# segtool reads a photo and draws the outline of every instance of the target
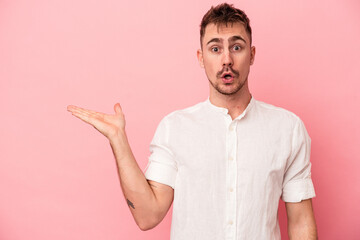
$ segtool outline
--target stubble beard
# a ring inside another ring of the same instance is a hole
[[[218,83],[214,83],[209,79],[208,79],[210,83],[214,88],[215,90],[221,94],[228,96],[230,96],[234,95],[242,89],[246,82],[248,78],[246,76],[246,78],[243,82],[239,81],[235,88],[231,91],[227,91],[221,88],[220,84]],[[230,83],[228,84],[224,84],[228,86],[230,85],[232,85],[235,83]]]

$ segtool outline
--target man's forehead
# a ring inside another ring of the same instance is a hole
[[[216,37],[219,38],[225,37],[224,38],[230,37],[234,35],[239,35],[244,38],[248,39],[248,35],[247,37],[245,26],[240,22],[237,22],[233,23],[223,23],[217,24],[211,23],[206,26],[204,34],[204,40]]]

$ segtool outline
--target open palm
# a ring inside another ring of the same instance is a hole
[[[109,139],[115,136],[120,132],[123,132],[125,128],[125,118],[119,103],[116,103],[114,106],[115,115],[101,113],[71,105],[67,106],[67,110],[80,119],[96,128],[100,132]]]

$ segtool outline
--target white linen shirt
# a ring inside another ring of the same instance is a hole
[[[150,146],[151,153],[145,174],[147,179],[171,186],[174,190],[174,196],[171,235],[171,240],[233,240],[237,239],[256,240],[268,239],[277,240],[281,238],[277,214],[280,196],[285,202],[297,202],[314,197],[315,193],[311,178],[310,147],[311,140],[301,119],[293,113],[281,108],[256,100],[252,97],[250,102],[244,112],[233,120],[226,109],[213,105],[209,99],[194,106],[174,112],[168,115],[160,122]]]

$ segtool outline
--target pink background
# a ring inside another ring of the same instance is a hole
[[[171,212],[157,228],[147,232],[141,232],[133,220],[120,188],[113,156],[107,140],[93,128],[72,116],[66,110],[67,105],[72,104],[112,114],[114,103],[120,102],[126,115],[128,136],[139,165],[144,170],[149,154],[148,147],[158,123],[169,112],[192,105],[208,97],[208,81],[196,58],[196,51],[199,46],[199,25],[203,14],[218,1],[126,1],[106,0],[102,1],[68,0],[50,1],[0,0],[0,108],[1,112],[0,137],[0,240],[127,239],[169,240]],[[312,139],[312,174],[317,196],[313,201],[320,239],[360,239],[360,149],[360,110],[359,90],[360,86],[360,4],[358,0],[328,1],[265,1],[237,1],[235,6],[244,9],[250,18],[257,55],[249,77],[250,90],[255,98],[291,110],[302,118]],[[279,216],[283,235],[286,240],[286,215],[282,201]]]

